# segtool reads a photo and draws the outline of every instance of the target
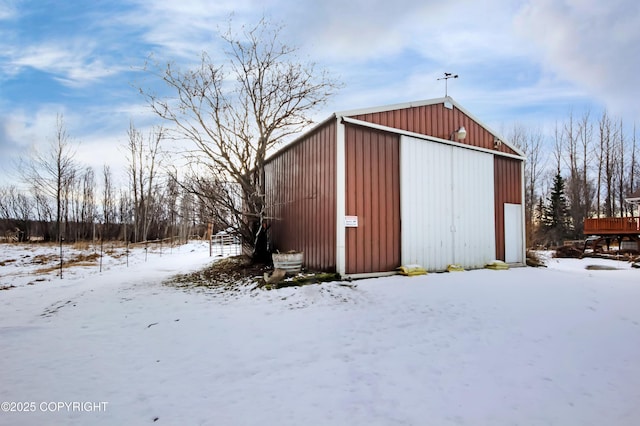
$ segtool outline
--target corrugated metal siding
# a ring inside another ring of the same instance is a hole
[[[504,210],[504,203],[517,204],[522,204],[522,190],[521,161],[509,158],[496,156],[494,160],[495,207],[496,253],[496,259],[505,260]]]
[[[495,254],[493,187],[493,157],[489,154],[403,136],[401,140],[401,190],[402,264],[419,264],[433,271],[444,270],[450,264],[460,264],[467,268],[483,267]]]
[[[501,152],[516,154],[503,143],[498,149],[494,148],[494,135],[464,113],[455,106],[451,109],[445,108],[443,104],[430,105],[413,107],[408,108],[353,116],[353,118],[390,127],[449,140],[453,132],[457,130],[460,126],[464,126],[467,132],[467,137],[460,143],[491,149],[495,149]]]
[[[336,266],[336,127],[335,121],[331,121],[269,160],[266,166],[266,194],[269,216],[277,219],[271,221],[270,235],[273,248],[281,251],[298,250],[304,251],[304,264],[309,269],[333,271]]]
[[[494,168],[493,155],[467,149],[453,148],[454,178],[454,213],[455,239],[454,246],[455,250],[454,263],[462,265],[467,268],[481,268],[495,258],[495,242],[494,183]]]
[[[345,137],[346,159],[346,215],[358,217],[358,228],[346,228],[346,274],[355,274],[391,271],[400,266],[400,237],[399,136],[356,126],[346,126]]]
[[[454,251],[452,233],[453,201],[452,160],[452,147],[407,137],[401,137],[401,212],[402,234],[402,265],[418,264],[432,271],[445,269],[448,264],[453,263]]]

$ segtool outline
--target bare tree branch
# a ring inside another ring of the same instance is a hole
[[[205,52],[201,55],[199,67],[184,71],[176,70],[171,63],[147,68],[150,73],[160,78],[173,93],[173,97],[160,97],[148,90],[140,90],[155,114],[173,124],[173,137],[191,141],[196,147],[199,166],[208,173],[205,177],[191,176],[193,193],[212,203],[210,213],[234,228],[253,246],[255,256],[266,228],[265,179],[264,167],[267,154],[292,135],[300,132],[311,123],[309,114],[328,99],[340,86],[323,71],[317,71],[314,64],[300,61],[296,56],[296,49],[281,42],[281,27],[262,19],[258,24],[238,34],[229,29],[221,37],[226,45],[223,62],[217,63]]]

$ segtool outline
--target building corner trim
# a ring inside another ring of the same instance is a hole
[[[346,156],[345,127],[341,116],[336,116],[337,125],[336,136],[336,271],[339,275],[344,276],[346,271],[346,232],[344,224],[344,219],[346,212]]]

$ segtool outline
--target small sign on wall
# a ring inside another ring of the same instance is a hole
[[[358,216],[345,216],[345,227],[358,227]]]

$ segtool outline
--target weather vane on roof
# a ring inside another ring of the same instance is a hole
[[[456,74],[454,75],[451,73],[444,72],[444,77],[439,78],[436,80],[445,80],[445,97],[449,96],[448,95],[448,79],[455,78],[453,79],[458,78],[458,75]]]

